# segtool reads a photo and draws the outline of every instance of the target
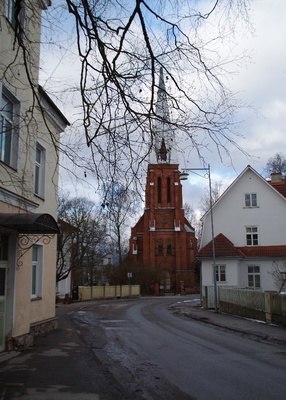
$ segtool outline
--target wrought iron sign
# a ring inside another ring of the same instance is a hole
[[[19,234],[18,239],[18,250],[17,265],[17,269],[20,269],[23,264],[22,258],[32,247],[34,245],[40,242],[46,245],[49,244],[54,237],[56,235],[52,234],[50,235],[46,234],[42,235],[41,236],[37,235]]]

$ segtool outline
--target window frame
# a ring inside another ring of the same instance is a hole
[[[17,169],[18,157],[19,131],[20,102],[5,86],[0,80],[0,137],[0,162],[16,170]],[[10,142],[8,160],[7,157],[6,151],[3,147],[1,143],[6,142],[6,138],[5,131],[3,128],[5,124],[11,124],[11,129],[9,141]],[[4,97],[11,103],[12,107],[12,119],[8,117],[4,110],[3,105]]]
[[[245,208],[253,208],[258,207],[257,193],[245,193],[244,198],[244,204]]]
[[[14,30],[18,29],[17,30],[18,32],[21,36],[23,39],[23,32],[25,31],[26,25],[26,7],[25,0],[20,3],[19,8],[21,9],[17,10],[17,21],[16,18],[16,0],[4,0],[5,2],[5,16],[7,20]]]
[[[219,264],[217,265],[216,266],[216,282],[225,283],[226,283],[226,265],[224,264]],[[221,278],[224,276],[224,279]]]
[[[163,243],[162,239],[159,239],[158,242],[158,256],[163,256],[164,254],[164,250]]]
[[[38,142],[36,142],[35,150],[34,171],[34,195],[43,199],[45,198],[45,189],[46,161],[46,149]],[[40,153],[40,161],[37,160],[37,156],[38,150]]]
[[[16,0],[5,0],[5,16],[6,18],[15,30],[16,25],[15,12],[15,10]]]
[[[172,243],[173,242],[169,241],[167,243],[167,250],[166,252],[167,256],[172,256]]]
[[[260,266],[258,265],[248,265],[248,287],[252,289],[261,289],[261,281]],[[252,278],[252,285],[250,279],[250,278]],[[258,270],[255,271],[254,269],[259,269]],[[259,283],[259,285],[256,285],[256,283]],[[250,271],[250,269],[252,269],[254,270]],[[257,277],[258,279],[258,280],[256,279]]]
[[[31,299],[38,299],[42,298],[42,292],[43,284],[42,280],[43,272],[43,247],[44,246],[36,244],[38,245],[34,245],[31,247],[32,253],[31,275]],[[36,250],[36,257],[35,259],[35,255],[34,250]]]
[[[167,177],[167,203],[170,204],[171,202],[171,178],[169,177]]]
[[[258,226],[246,226],[245,228],[245,232],[246,246],[258,246],[259,244],[259,237]],[[253,230],[255,229],[256,231]],[[248,231],[249,230],[251,231]]]

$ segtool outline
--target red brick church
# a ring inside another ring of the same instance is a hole
[[[194,230],[184,215],[182,196],[182,188],[177,154],[176,149],[174,131],[170,125],[169,113],[165,85],[161,69],[156,109],[156,113],[161,117],[160,122],[157,121],[153,128],[155,140],[155,145],[149,160],[145,194],[145,208],[144,213],[136,224],[131,230],[131,235],[129,247],[129,259],[133,262],[140,262],[144,267],[158,269],[162,271],[160,282],[154,282],[154,294],[159,294],[159,290],[178,293],[193,292],[196,286],[195,256],[197,249],[197,243]]]

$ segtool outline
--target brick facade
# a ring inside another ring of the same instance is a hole
[[[159,269],[165,272],[161,282],[154,283],[154,293],[158,295],[160,287],[161,290],[179,293],[185,292],[193,292],[197,286],[195,268],[195,256],[197,248],[197,243],[194,230],[185,217],[182,202],[182,186],[180,180],[180,173],[178,168],[179,164],[157,163],[159,164],[149,164],[147,175],[145,198],[145,211],[137,223],[131,230],[131,234],[129,252],[129,258],[134,262],[140,262],[145,267]]]

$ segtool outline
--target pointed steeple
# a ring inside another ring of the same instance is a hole
[[[158,159],[162,160],[163,161],[167,161],[167,151],[164,139],[163,137],[161,147],[158,155]]]
[[[178,159],[176,149],[175,136],[174,129],[170,123],[170,117],[167,96],[163,73],[163,69],[161,66],[160,70],[159,85],[157,95],[157,100],[155,105],[155,109],[156,115],[160,117],[160,120],[155,121],[153,125],[154,145],[150,157],[150,162],[155,164],[159,163],[163,163],[178,164]],[[165,155],[162,158],[162,148]]]

